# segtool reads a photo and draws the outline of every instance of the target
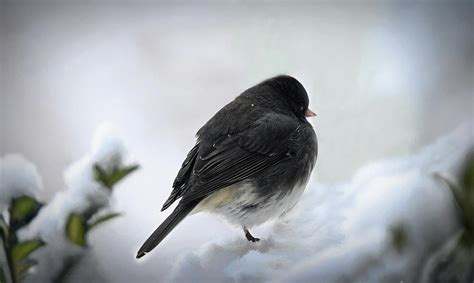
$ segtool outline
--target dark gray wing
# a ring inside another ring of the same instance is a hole
[[[161,210],[162,212],[174,203],[177,199],[181,197],[188,184],[195,162],[198,152],[200,144],[198,141],[195,146],[191,149],[183,163],[173,183],[173,190],[172,192],[164,204]]]
[[[181,196],[181,203],[185,204],[202,199],[220,189],[255,176],[272,166],[293,157],[292,153],[295,142],[298,138],[300,131],[300,124],[290,117],[276,114],[269,114],[260,119],[243,132],[223,136],[218,140],[214,142],[202,140],[190,152],[179,173],[172,194],[165,204],[164,209]]]

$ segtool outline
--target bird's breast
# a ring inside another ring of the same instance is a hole
[[[217,214],[223,216],[226,220],[232,224],[249,228],[258,225],[287,213],[295,206],[303,193],[306,186],[306,182],[298,184],[291,188],[275,188],[272,193],[261,196],[261,188],[256,187],[253,183],[247,181],[238,183],[220,190],[207,197],[194,209],[192,213],[196,213],[201,211],[205,211]]]

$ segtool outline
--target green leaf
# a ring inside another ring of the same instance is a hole
[[[473,192],[474,194],[474,150],[470,152],[469,152],[466,160],[464,164],[464,167],[462,171],[461,179],[461,183],[464,188],[466,192]]]
[[[108,173],[102,168],[97,164],[94,167],[95,175],[95,179],[100,182],[106,187],[110,189],[118,182],[131,173],[139,168],[139,165],[136,165],[126,166],[122,168],[115,168],[110,174]]]
[[[109,187],[109,185],[107,181],[108,175],[102,167],[101,167],[97,164],[95,165],[94,166],[94,173],[96,181],[97,181],[103,184],[104,186]]]
[[[465,181],[461,180],[461,187],[457,186],[456,183],[452,182],[444,177],[436,173],[435,177],[444,182],[450,190],[453,196],[454,202],[458,209],[457,211],[460,223],[464,228],[467,233],[466,233],[464,238],[474,236],[474,191],[467,188]],[[465,165],[463,170],[463,174],[461,177],[467,175],[466,170],[469,170],[469,166],[466,165],[470,163],[468,161]]]
[[[462,232],[462,234],[459,240],[459,245],[461,245],[463,247],[470,249],[474,247],[474,235],[470,233],[470,231],[466,229]]]
[[[5,240],[7,240],[9,234],[8,233],[9,231],[8,226],[5,221],[2,215],[0,215],[0,237],[5,237]]]
[[[26,277],[27,273],[31,267],[37,264],[37,261],[32,259],[25,259],[21,261],[16,263],[15,267],[16,271],[16,277],[22,280]]]
[[[32,197],[28,196],[22,196],[12,200],[10,208],[10,226],[12,230],[17,230],[30,222],[38,213],[42,206],[43,205]]]
[[[459,190],[459,196],[457,196],[459,205],[462,211],[462,216],[461,220],[464,225],[465,231],[463,235],[463,242],[466,246],[471,247],[474,245],[474,150],[471,150],[468,154],[463,166],[461,173],[460,180],[461,190]]]
[[[75,213],[71,213],[68,219],[66,226],[66,235],[69,240],[73,243],[82,247],[86,246],[86,224],[83,218],[80,214]]]
[[[391,244],[398,253],[401,254],[406,246],[408,238],[407,235],[405,228],[401,225],[396,225],[390,229]]]
[[[17,262],[23,259],[36,250],[41,247],[45,245],[45,244],[42,240],[38,239],[33,239],[35,240],[28,240],[17,244],[13,246],[11,254],[14,262]]]
[[[1,265],[0,267],[0,283],[6,283],[6,277],[3,269]]]
[[[111,175],[109,181],[110,179],[111,186],[112,186],[116,183],[124,178],[131,173],[139,168],[139,166],[137,165],[133,165],[129,166],[126,166],[126,167],[115,170],[114,171]]]
[[[89,223],[88,228],[89,230],[104,222],[108,221],[116,217],[121,216],[121,214],[119,213],[111,213],[99,217],[95,219]]]

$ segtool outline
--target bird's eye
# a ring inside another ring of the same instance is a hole
[[[303,111],[304,110],[304,106],[300,106],[300,111]]]

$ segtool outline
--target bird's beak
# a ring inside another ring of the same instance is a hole
[[[309,109],[307,109],[305,113],[305,117],[314,117],[318,115]]]

